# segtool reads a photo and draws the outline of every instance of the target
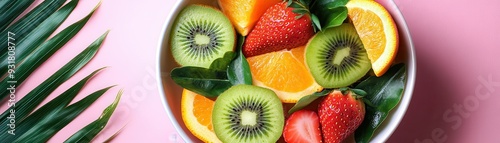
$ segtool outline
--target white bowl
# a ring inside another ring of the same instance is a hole
[[[182,121],[180,106],[182,89],[173,82],[170,77],[170,71],[177,65],[174,61],[169,49],[169,38],[171,27],[178,13],[187,5],[195,3],[217,6],[217,0],[179,0],[174,5],[165,22],[158,45],[157,64],[157,76],[160,94],[164,107],[174,127],[181,137],[186,142],[200,142],[196,137],[191,134]],[[401,60],[406,63],[407,79],[403,96],[401,101],[393,110],[381,126],[376,132],[370,142],[385,142],[391,135],[397,127],[405,114],[413,93],[416,71],[416,62],[414,49],[410,34],[406,23],[401,13],[395,3],[391,0],[376,0],[380,3],[388,10],[397,24],[400,38],[400,45],[397,59]]]

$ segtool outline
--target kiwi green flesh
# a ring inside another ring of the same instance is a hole
[[[219,10],[206,6],[194,4],[196,5],[190,5],[184,8],[178,15],[171,30],[170,39],[171,51],[176,62],[182,66],[195,66],[208,68],[215,59],[222,57],[228,51],[233,51],[235,44],[235,31],[228,18]]]
[[[307,44],[305,53],[306,63],[312,76],[318,84],[326,88],[335,88],[348,86],[360,79],[371,69],[371,64],[368,58],[367,53],[353,25],[349,23],[345,23],[340,26],[327,29],[322,32],[318,32]]]
[[[216,136],[223,142],[231,143],[242,142],[276,142],[281,137],[284,124],[284,117],[282,103],[275,93],[271,90],[265,88],[249,85],[237,85],[230,88],[224,92],[216,99],[212,113],[212,122]]]

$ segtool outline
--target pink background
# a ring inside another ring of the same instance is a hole
[[[388,142],[497,142],[500,131],[500,96],[500,67],[498,55],[500,55],[500,0],[479,0],[475,1],[459,0],[395,0],[406,19],[412,36],[417,56],[417,77],[414,95],[406,115],[398,128]],[[108,126],[95,141],[102,142],[125,125],[123,129],[112,142],[182,142],[169,120],[161,102],[155,76],[156,53],[162,28],[166,18],[176,0],[153,0],[141,1],[103,0],[101,6],[80,33],[39,69],[18,89],[18,99],[39,84],[82,50],[105,31],[111,31],[95,58],[85,67],[48,98],[53,98],[94,70],[106,66],[110,66],[91,80],[74,101],[80,100],[89,93],[108,86],[117,84],[118,86],[109,91],[87,110],[55,136],[49,142],[62,142],[72,134],[98,117],[104,108],[112,102],[119,89],[126,90],[118,107]],[[98,2],[97,0],[80,1],[78,6],[62,27],[65,27],[86,15]],[[1,111],[5,110],[7,106],[2,106]],[[486,93],[490,96],[479,96]]]

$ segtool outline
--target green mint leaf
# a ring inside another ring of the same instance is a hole
[[[185,66],[186,67],[174,68],[171,72],[171,77],[175,83],[186,89],[207,97],[215,97],[226,90],[233,85],[231,83],[227,78],[226,71],[221,71],[199,67]]]
[[[333,9],[338,7],[342,7],[346,5],[345,4],[339,3],[329,3],[324,6],[326,9]]]
[[[227,70],[227,75],[230,82],[234,85],[241,84],[245,84],[252,85],[252,77],[250,69],[249,64],[242,52],[243,42],[244,44],[245,39],[246,38],[242,36],[238,36],[238,54],[236,58],[230,64]]]
[[[175,83],[184,88],[204,96],[209,97],[216,97],[223,92],[233,85],[241,83],[247,84],[251,84],[251,77],[248,64],[246,60],[242,54],[237,54],[232,51],[227,51],[223,57],[217,59],[212,62],[209,68],[197,67],[191,66],[187,66],[175,68],[171,71],[171,77]],[[242,46],[242,42],[240,45]]]
[[[321,9],[325,8],[325,6],[328,8],[333,8],[339,6],[345,6],[349,0],[318,0],[313,4],[311,9]]]
[[[347,4],[348,0],[318,0],[313,3],[311,7],[311,13],[315,15],[317,18],[320,24],[320,26],[316,26],[319,30],[323,30],[329,28],[335,27],[340,25],[344,22],[347,17],[347,8],[344,6]]]
[[[210,69],[221,71],[225,71],[228,67],[232,60],[235,58],[236,54],[234,52],[230,51],[229,51],[225,53],[223,57],[217,59],[212,62],[209,68]]]
[[[369,142],[374,133],[383,122],[392,109],[400,102],[402,94],[403,94],[406,77],[406,72],[404,64],[399,64],[391,67],[383,76],[379,77],[372,76],[363,81],[355,87],[366,91],[367,95],[363,99],[369,102],[365,102],[370,106],[365,106],[366,110],[365,118],[362,123],[355,132],[355,139],[357,143],[364,143]]]
[[[333,9],[328,10],[330,14],[324,20],[324,22],[326,23],[322,24],[324,28],[325,29],[334,27],[339,26],[342,24],[347,17],[348,12],[346,7],[345,6],[341,6]]]
[[[300,99],[295,104],[288,112],[290,114],[301,109],[302,109],[307,106],[314,101],[319,98],[326,95],[332,91],[334,89],[325,89],[319,92],[316,92],[312,94],[305,96]]]

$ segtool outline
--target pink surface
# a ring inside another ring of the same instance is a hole
[[[500,52],[500,8],[500,1],[490,0],[472,1],[458,0],[423,1],[409,0],[395,0],[406,19],[412,35],[417,55],[417,77],[415,90],[412,101],[406,115],[398,128],[388,142],[495,142],[500,131],[500,108],[498,104],[500,100],[500,67],[498,63]],[[118,86],[109,91],[73,122],[56,135],[50,142],[61,142],[78,130],[98,117],[104,108],[112,102],[119,89],[125,90],[122,100],[109,124],[96,141],[102,141],[124,126],[122,131],[112,142],[182,142],[170,122],[162,105],[155,77],[156,51],[163,24],[175,0],[124,1],[118,0],[103,0],[100,7],[82,31],[31,77],[18,90],[18,99],[44,80],[104,32],[110,30],[109,35],[97,55],[86,67],[49,97],[51,99],[94,70],[106,66],[110,66],[93,78],[75,100],[79,100],[89,93],[108,86],[117,84]],[[81,18],[99,2],[96,0],[81,1],[73,13],[62,27],[65,27]],[[2,106],[2,112],[7,107]]]
[[[500,66],[499,62],[500,48],[500,8],[500,1],[490,0],[472,1],[458,0],[423,1],[409,0],[395,0],[406,19],[412,35],[417,57],[417,74],[415,90],[412,101],[400,125],[388,142],[452,142],[456,143],[487,142],[498,142],[498,134],[500,130],[500,113],[500,96]]]

